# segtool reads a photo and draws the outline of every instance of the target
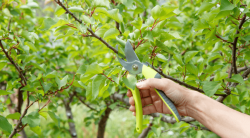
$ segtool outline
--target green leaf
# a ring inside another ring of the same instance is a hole
[[[34,46],[35,45],[31,42],[26,41],[25,43],[28,47],[29,46],[30,49],[36,52],[39,50]]]
[[[39,115],[43,116],[46,120],[47,118],[47,116],[48,112],[47,114],[48,110],[47,108],[43,108],[43,109],[39,111]]]
[[[203,84],[203,89],[206,95],[210,97],[214,95],[220,86],[220,82],[212,81],[204,81]]]
[[[49,89],[50,91],[50,88],[54,85],[51,83],[46,83],[48,84],[43,83],[42,84],[44,91],[45,94]],[[42,80],[40,81],[42,82]]]
[[[32,38],[31,40],[31,36],[30,32],[26,31],[27,30],[22,30],[21,35],[27,40],[33,42]]]
[[[244,80],[243,77],[239,74],[237,74],[233,76],[232,77],[231,79],[239,83],[244,84]]]
[[[68,8],[71,12],[84,12],[84,10],[80,7],[72,7]]]
[[[110,7],[109,4],[109,0],[93,0],[92,2],[92,6],[95,7],[104,7],[109,8]]]
[[[186,67],[187,70],[193,74],[197,76],[198,76],[198,70],[197,66],[196,66],[193,64],[187,64]]]
[[[4,14],[5,15],[8,17],[12,17],[12,16],[8,8],[4,8],[2,11]]]
[[[172,12],[175,8],[176,10],[176,7],[170,8],[172,7],[162,7],[158,5],[157,5],[151,10],[151,14],[152,16],[155,20],[159,19],[157,20],[163,20],[170,17],[175,15],[176,14]]]
[[[12,126],[5,117],[0,115],[0,129],[9,133],[11,133],[12,129]]]
[[[129,74],[127,78],[123,78],[123,81],[125,85],[129,88],[134,90],[136,86],[137,80],[135,77],[136,76],[130,75]]]
[[[4,90],[0,90],[0,95],[4,95],[13,94],[13,92],[8,91]]]
[[[54,112],[48,111],[48,113],[51,118],[55,123],[56,124],[57,124],[59,128],[60,126],[60,118],[57,116],[56,116]]]
[[[22,123],[25,124],[27,123],[30,127],[35,127],[40,125],[40,121],[39,114],[37,111],[33,111],[35,112],[32,112],[22,118]]]
[[[48,30],[52,25],[56,24],[56,20],[55,22],[52,18],[47,18],[45,19],[44,19],[43,23],[40,28],[42,31]]]
[[[111,39],[109,38],[113,39],[117,37],[115,36],[118,36],[120,34],[118,30],[116,28],[112,28],[110,29],[106,32],[105,33],[103,38],[106,39]]]
[[[6,65],[8,64],[5,62],[0,62],[0,72],[5,66]]]
[[[13,119],[17,119],[18,120],[20,118],[21,114],[17,112],[16,113],[10,114],[6,116],[6,118]]]
[[[214,81],[219,81],[228,77],[228,73],[224,72],[221,72],[221,71],[217,73],[216,74],[214,78]]]
[[[56,10],[55,13],[58,17],[65,13],[66,12],[63,8],[59,6]]]
[[[218,53],[212,53],[208,58],[208,62],[210,62],[218,58],[221,58],[221,55]]]
[[[61,89],[61,87],[66,85],[67,83],[68,75],[67,75],[61,80],[58,78],[56,78],[56,82],[58,86],[58,89]]]
[[[121,23],[123,20],[122,15],[120,14],[118,9],[113,9],[108,11],[108,16],[113,19],[119,23]]]
[[[191,127],[184,127],[180,130],[180,134],[181,134],[189,129]]]
[[[126,42],[123,40],[117,37],[116,38],[117,42],[123,47],[125,47]]]
[[[139,18],[138,19],[131,22],[132,25],[136,27],[136,28],[140,30],[142,25],[142,20],[143,19]]]
[[[98,75],[93,79],[92,84],[92,99],[95,99],[98,95],[100,90],[104,85],[104,83],[103,83],[106,79],[106,77],[102,75]]]
[[[93,63],[87,67],[87,69],[85,73],[86,74],[99,74],[103,72],[103,70],[96,62],[94,63]]]
[[[37,127],[30,127],[31,130],[35,133],[40,136],[42,134],[42,130],[40,126],[35,126]]]
[[[204,136],[202,131],[200,130],[198,131],[197,132],[196,138],[202,138],[202,136]]]
[[[81,16],[83,21],[86,23],[91,24],[91,22],[90,17],[88,17],[84,15]]]
[[[151,128],[155,135],[158,137],[161,135],[161,127],[157,128],[152,126]]]
[[[223,11],[229,10],[233,10],[234,9],[234,5],[227,0],[221,0],[220,10]]]
[[[77,74],[84,74],[86,70],[86,65],[84,64],[80,66],[76,73]]]
[[[212,3],[207,2],[203,2],[200,7],[198,13],[198,14],[205,13],[203,12],[210,10],[213,6],[217,5]]]
[[[183,65],[184,64],[182,60],[182,56],[178,53],[174,53],[174,56],[173,57],[178,64]]]
[[[87,100],[91,99],[92,97],[92,82],[89,82],[86,89],[86,96]]]
[[[199,52],[197,51],[189,51],[185,53],[184,58],[185,63],[187,63]]]
[[[160,61],[164,62],[168,60],[167,59],[164,55],[158,53],[156,56],[157,57],[158,57]]]
[[[48,24],[48,29],[51,29],[56,27],[60,27],[66,24],[68,24],[68,22],[62,19],[61,18],[58,22],[54,21],[49,25]],[[72,28],[70,29],[74,29],[76,28]]]
[[[209,28],[209,25],[206,20],[202,19],[201,19],[199,20],[198,20],[195,22],[193,27],[195,31],[201,30],[202,29]]]
[[[146,34],[146,36],[144,36],[144,38],[149,40],[150,42],[154,42],[154,40],[153,36],[152,31],[146,31],[145,35]]]
[[[39,8],[39,5],[35,2],[30,2],[26,5],[29,6],[31,8]]]

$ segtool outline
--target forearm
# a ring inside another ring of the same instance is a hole
[[[187,108],[188,108],[188,115],[194,118],[209,129],[220,136],[229,138],[230,137],[234,137],[232,138],[239,137],[243,138],[246,137],[250,137],[249,124],[250,126],[250,116],[247,115],[234,110],[200,93],[194,92],[195,93],[193,97],[194,97],[190,103]]]

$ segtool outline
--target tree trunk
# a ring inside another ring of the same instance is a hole
[[[105,115],[102,116],[101,119],[98,124],[98,129],[97,138],[104,138],[105,129],[107,121],[112,110],[111,108],[107,107],[107,109],[105,111]]]
[[[64,100],[64,102],[66,113],[67,119],[68,117],[69,131],[70,133],[72,138],[77,138],[77,135],[74,122],[73,121],[73,116],[70,105],[70,101],[69,103]]]

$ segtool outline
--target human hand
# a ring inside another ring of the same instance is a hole
[[[163,78],[161,79],[151,78],[144,81],[137,83],[136,85],[140,92],[142,105],[143,109],[143,113],[144,115],[153,113],[158,112],[158,113],[171,114],[171,112],[161,99],[154,89],[158,89],[163,91],[169,99],[173,100],[172,101],[175,105],[180,115],[184,116],[188,116],[188,111],[187,111],[190,104],[193,100],[194,96],[194,92],[168,79]],[[129,89],[127,95],[129,98],[129,102],[131,105],[129,109],[135,116],[135,103],[133,98],[132,93]]]

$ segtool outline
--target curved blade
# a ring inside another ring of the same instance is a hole
[[[134,75],[142,72],[142,67],[143,65],[140,61],[136,60],[132,61],[134,62],[129,62],[122,60],[124,59],[119,58],[118,53],[117,56],[118,60],[123,67],[128,71],[130,71],[128,72]],[[138,69],[137,70],[133,70],[132,67],[132,66],[136,64],[138,67]],[[118,49],[118,44],[116,47],[117,51]]]
[[[139,60],[132,46],[129,41],[130,40],[128,40],[125,46],[125,55],[128,62],[132,62],[136,60],[139,61]]]

